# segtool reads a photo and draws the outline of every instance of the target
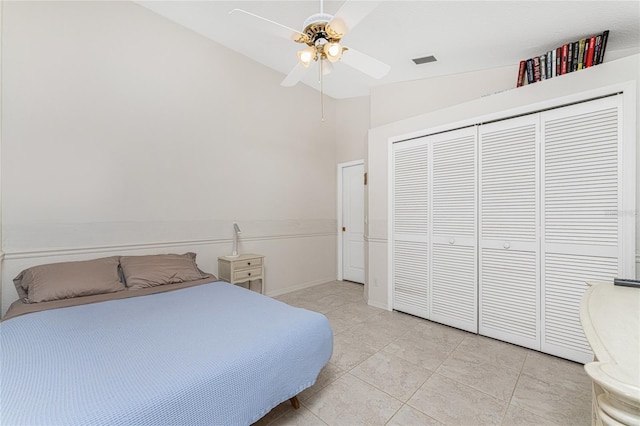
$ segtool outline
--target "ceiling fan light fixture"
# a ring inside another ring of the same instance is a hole
[[[307,68],[316,57],[317,52],[315,47],[314,46],[310,46],[298,52],[297,51],[298,58],[301,64],[306,68]]]
[[[331,62],[337,62],[341,58],[344,48],[337,42],[329,42],[323,45],[323,51],[327,59]]]

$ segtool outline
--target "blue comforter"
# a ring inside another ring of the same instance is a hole
[[[314,384],[318,374],[332,355],[332,331],[326,318],[320,314],[293,307],[221,281],[170,292],[38,312],[13,318],[0,324],[1,376],[0,421],[2,425],[99,425],[244,425],[256,421],[275,406]]]

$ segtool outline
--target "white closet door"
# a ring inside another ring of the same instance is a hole
[[[580,300],[586,288],[585,282],[592,280],[611,280],[623,272],[620,267],[625,254],[619,248],[619,233],[621,229],[620,183],[621,115],[620,95],[542,113],[543,179],[543,235],[542,284],[543,312],[542,351],[581,362],[591,361],[594,357],[582,330],[579,315]]]
[[[430,319],[475,333],[477,332],[477,280],[476,191],[476,150],[477,130],[472,127],[431,136],[427,138],[431,148],[431,181],[432,185],[431,202],[431,278]]]
[[[479,131],[480,156],[479,185],[480,200],[479,207],[480,257],[479,274],[479,333],[485,335],[535,349],[540,349],[540,313],[538,207],[538,170],[539,118],[537,114],[480,126]]]
[[[429,146],[424,139],[394,144],[393,148],[392,217],[392,265],[393,305],[394,309],[429,319],[429,223],[428,219],[429,199]]]

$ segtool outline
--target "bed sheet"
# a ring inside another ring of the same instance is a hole
[[[0,421],[3,425],[23,424],[106,425],[237,425],[252,424],[275,406],[314,384],[318,374],[332,355],[333,334],[327,319],[321,314],[293,307],[228,283],[215,282],[169,292],[39,312],[16,317],[0,323],[1,364]]]

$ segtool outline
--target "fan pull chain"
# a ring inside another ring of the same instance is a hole
[[[321,121],[324,122],[324,105],[323,84],[323,62],[324,61],[320,60],[320,68],[319,66],[320,74],[320,82],[321,110]]]

